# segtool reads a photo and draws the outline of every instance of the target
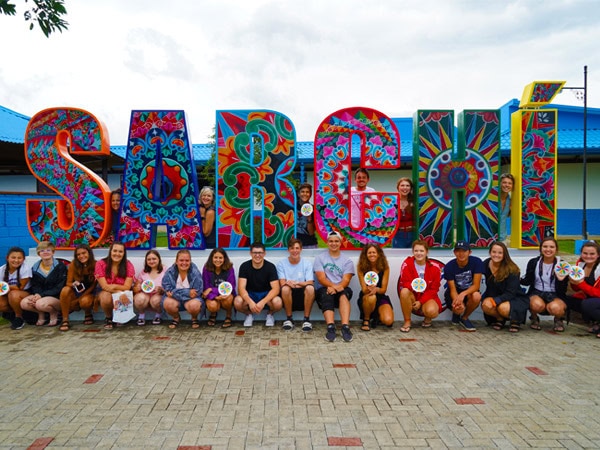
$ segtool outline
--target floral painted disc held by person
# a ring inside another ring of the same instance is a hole
[[[416,278],[412,280],[411,285],[412,289],[416,292],[420,293],[424,292],[427,286],[427,284],[425,280],[421,278]]]
[[[379,281],[379,277],[377,273],[373,271],[368,271],[370,272],[365,273],[364,278],[365,284],[368,286],[375,286],[377,285]]]
[[[9,292],[10,288],[9,284],[7,282],[3,281],[1,281],[0,284],[0,296],[4,296],[5,295]]]
[[[306,203],[302,205],[301,210],[301,214],[304,216],[310,216],[313,212],[313,207],[310,203]]]
[[[564,261],[560,261],[556,264],[555,269],[555,273],[560,276],[563,277],[569,276],[571,272],[571,266],[568,262]]]
[[[572,266],[571,268],[571,272],[569,276],[573,281],[582,281],[585,276],[584,270],[581,267],[577,266]]]
[[[233,288],[230,282],[224,281],[219,284],[218,289],[220,295],[227,295],[231,294]]]
[[[155,285],[153,281],[151,280],[146,280],[142,282],[141,287],[142,291],[145,293],[150,293],[155,290]]]

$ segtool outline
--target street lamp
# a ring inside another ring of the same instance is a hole
[[[561,91],[565,89],[576,91],[576,98],[581,99],[577,91],[583,91],[583,101],[584,105],[583,114],[583,192],[582,227],[582,236],[584,240],[588,240],[587,225],[587,64],[584,68],[584,83],[583,87],[562,87]]]

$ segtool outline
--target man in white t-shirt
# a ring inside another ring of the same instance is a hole
[[[356,228],[360,226],[362,219],[362,210],[361,206],[363,193],[371,192],[375,192],[375,190],[367,185],[370,179],[368,171],[363,168],[358,168],[355,172],[354,177],[356,186],[351,186],[351,194],[350,198],[351,206],[351,223],[354,228]]]
[[[315,297],[313,269],[313,263],[301,257],[302,248],[302,240],[293,238],[288,241],[288,258],[279,260],[276,265],[278,275],[281,288],[281,294],[287,318],[284,322],[282,329],[291,331],[294,327],[292,314],[294,310],[304,310],[304,321],[302,327],[302,331],[307,332],[312,331],[312,325],[310,321],[310,316]]]

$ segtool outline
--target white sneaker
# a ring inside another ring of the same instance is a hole
[[[293,322],[289,320],[285,320],[282,327],[283,329],[284,330],[289,331],[293,329],[294,327],[294,326]]]
[[[253,315],[251,314],[247,314],[245,319],[244,322],[243,326],[246,327],[252,327],[253,323]]]
[[[273,327],[275,323],[275,320],[272,314],[267,314],[266,319],[266,321],[265,326],[269,327]]]

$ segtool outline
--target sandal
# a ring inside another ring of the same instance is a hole
[[[516,333],[520,331],[520,324],[516,322],[511,322],[509,328],[509,332],[514,333]]]
[[[45,319],[41,319],[36,322],[35,326],[41,326],[45,325],[46,321]]]
[[[168,328],[171,329],[175,329],[179,326],[180,320],[179,316],[178,318],[174,318],[170,324],[169,324]]]
[[[160,316],[154,316],[156,317],[152,320],[152,324],[155,325],[160,325],[162,321],[162,320]]]
[[[231,317],[226,317],[222,325],[222,328],[228,328],[232,326],[232,321]]]
[[[69,331],[70,327],[70,325],[69,321],[63,321],[59,328],[60,331]]]
[[[532,315],[531,320],[530,328],[537,331],[541,330],[540,321],[539,317],[538,316],[534,317]]]
[[[90,325],[94,324],[94,319],[92,314],[88,314],[90,315],[85,315],[83,323],[85,325]]]
[[[112,329],[114,328],[114,324],[112,320],[112,316],[111,318],[105,318],[105,320],[104,329],[108,329],[106,330]]]
[[[492,328],[497,331],[499,331],[503,329],[504,325],[504,321],[496,321],[496,322],[492,324]]]
[[[408,325],[402,325],[404,326],[400,327],[400,331],[403,333],[407,333],[411,331],[411,326],[410,324]]]
[[[362,331],[366,331],[366,332],[370,331],[370,320],[368,319],[364,319],[362,324],[361,329]]]
[[[429,321],[425,320],[422,322],[421,327],[424,328],[428,328],[432,327],[432,323],[431,318]]]
[[[211,314],[207,322],[207,326],[212,327],[214,327],[216,323],[216,313],[212,313],[214,314]]]
[[[137,323],[138,326],[145,326],[146,323],[144,318],[138,318]]]
[[[589,333],[596,334],[600,333],[600,324],[595,324],[589,328],[588,331]]]
[[[192,319],[192,323],[191,327],[192,329],[196,329],[200,328],[200,324],[198,320],[199,319]]]
[[[555,317],[554,320],[554,324],[553,331],[558,332],[564,332],[565,330],[564,324],[562,319],[559,319]]]
[[[47,326],[50,327],[55,327],[59,324],[58,319],[57,317],[56,319],[52,319],[48,322]]]

